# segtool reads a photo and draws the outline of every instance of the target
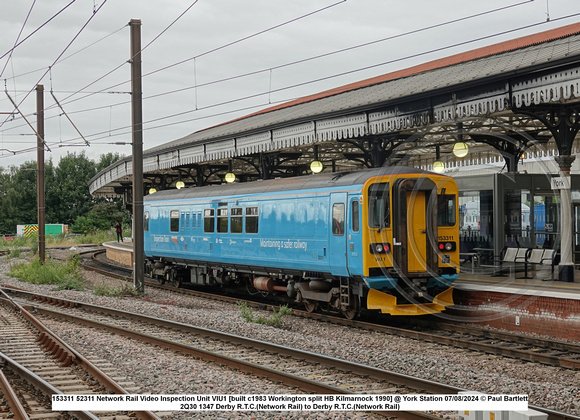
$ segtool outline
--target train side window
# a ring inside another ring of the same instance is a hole
[[[180,222],[179,217],[180,219],[180,214],[178,210],[171,210],[170,213],[170,231],[173,232],[179,232],[179,226]]]
[[[258,207],[247,207],[246,210],[246,233],[258,233],[258,226],[259,216]]]
[[[149,230],[149,212],[144,212],[144,220],[143,227],[145,232],[148,232]]]
[[[438,211],[437,215],[438,221],[438,226],[454,226],[456,223],[456,197],[453,195],[442,195],[438,195]]]
[[[355,232],[359,232],[360,228],[360,218],[359,201],[355,200],[351,202],[351,215],[352,223],[351,221],[352,231]]]
[[[205,209],[204,212],[204,232],[209,233],[213,233],[215,228],[214,226],[215,224],[214,209]]]
[[[220,233],[227,233],[228,231],[228,209],[226,208],[218,208],[217,217],[217,232]]]
[[[345,211],[345,203],[334,203],[332,210],[332,232],[334,236],[340,236],[344,235]]]
[[[389,183],[375,183],[369,187],[368,212],[368,217],[369,227],[374,228],[390,228],[390,210]]]
[[[232,208],[231,211],[231,232],[234,233],[242,233],[243,231],[243,208]]]

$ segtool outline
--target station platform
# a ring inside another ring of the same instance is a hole
[[[575,270],[576,282],[563,282],[555,280],[543,280],[539,278],[524,278],[524,272],[516,272],[506,276],[495,276],[489,273],[472,273],[467,270],[460,274],[455,283],[454,300],[455,305],[444,312],[451,320],[464,322],[477,323],[485,326],[526,333],[533,333],[556,338],[576,341],[580,342],[580,272]]]
[[[555,280],[545,281],[539,278],[524,278],[524,272],[513,272],[505,276],[496,276],[488,272],[474,272],[468,267],[462,267],[463,270],[454,284],[454,305],[440,315],[452,322],[478,323],[485,326],[529,333],[534,333],[561,339],[567,339],[580,342],[580,271],[576,270],[576,282],[562,282]],[[129,237],[122,242],[108,242],[103,244],[108,259],[129,267],[133,267],[133,245]]]
[[[129,267],[133,267],[134,260],[133,257],[133,244],[131,238],[123,238],[123,242],[118,242],[114,241],[102,243],[106,250],[106,254],[107,258],[118,263]]]
[[[544,280],[532,277],[528,278],[524,278],[522,273],[518,272],[509,276],[495,276],[489,273],[479,273],[462,272],[455,283],[455,286],[463,290],[487,290],[495,292],[506,292],[516,294],[549,296],[557,298],[566,298],[580,300],[580,281],[573,282],[563,282],[556,280]],[[576,270],[576,277],[580,280],[580,271]]]

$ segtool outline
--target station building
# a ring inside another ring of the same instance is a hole
[[[577,139],[580,119],[580,23],[567,26],[470,51],[340,87],[279,105],[200,131],[145,151],[143,155],[143,191],[146,195],[156,190],[304,175],[317,170],[336,172],[391,165],[403,165],[443,172],[455,178],[461,188],[460,214],[462,253],[476,255],[481,259],[497,257],[508,246],[557,249],[560,256],[556,278],[566,282],[575,281],[575,268],[580,262],[580,161],[576,157],[580,148]],[[132,159],[128,156],[97,174],[90,182],[90,193],[106,197],[122,196],[129,206],[132,201]]]

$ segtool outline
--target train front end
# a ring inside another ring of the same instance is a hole
[[[422,315],[441,312],[453,303],[453,284],[459,273],[458,187],[453,179],[442,175],[427,173],[410,173],[371,178],[365,184],[363,190],[363,245],[364,252],[363,279],[368,287],[367,308],[394,315]]]

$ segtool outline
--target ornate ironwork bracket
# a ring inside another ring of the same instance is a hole
[[[552,134],[555,140],[560,156],[570,156],[572,153],[572,146],[575,138],[580,128],[580,104],[577,103],[572,105],[566,105],[562,104],[554,105],[540,105],[519,109],[513,111],[528,115],[542,122]]]
[[[339,140],[340,142],[349,144],[354,147],[360,149],[363,153],[343,153],[346,159],[358,162],[369,168],[373,168],[382,167],[389,159],[397,147],[405,141],[397,134],[389,137],[379,136],[368,136],[354,140]]]
[[[488,144],[499,152],[505,160],[508,172],[517,172],[518,168],[518,163],[526,150],[532,146],[540,144],[545,144],[550,138],[537,134],[533,136],[529,133],[524,134],[512,131],[512,132],[492,134],[476,134],[470,133],[470,138],[477,142]]]

